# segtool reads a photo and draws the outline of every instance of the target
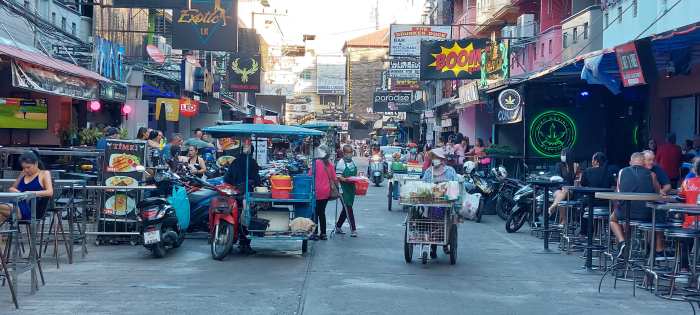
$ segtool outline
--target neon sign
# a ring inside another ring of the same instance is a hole
[[[546,157],[556,157],[560,155],[562,149],[571,147],[576,143],[577,137],[577,129],[575,124],[571,117],[564,113],[559,111],[546,111],[536,116],[530,125],[529,132],[529,141],[532,148],[539,154]]]

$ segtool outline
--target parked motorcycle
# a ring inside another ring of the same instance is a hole
[[[470,194],[478,193],[481,195],[478,206],[476,215],[474,217],[474,221],[478,223],[481,222],[482,215],[485,202],[485,197],[486,193],[489,189],[487,184],[484,179],[479,176],[475,170],[476,164],[472,161],[468,161],[464,163],[463,171],[464,169],[464,179],[465,191]]]
[[[519,180],[505,177],[499,180],[498,187],[496,194],[496,202],[495,209],[496,213],[501,219],[506,220],[510,214],[512,209],[515,204],[514,197],[515,193],[525,186],[527,185]]]
[[[541,215],[544,204],[544,194],[540,190],[535,196],[535,189],[530,185],[525,185],[515,193],[513,199],[514,205],[505,223],[505,228],[508,233],[515,233],[523,226],[525,222],[529,222],[531,225],[538,219],[533,217],[533,202],[536,202],[536,215]],[[550,202],[552,201],[554,192],[549,190],[548,198]],[[552,181],[558,181],[562,179],[556,176],[548,179]]]
[[[380,154],[376,154],[371,157],[369,165],[369,170],[368,174],[372,182],[375,186],[379,187],[382,183],[384,178],[384,174],[385,166],[382,158]]]
[[[168,249],[180,247],[184,240],[185,236],[185,232],[181,226],[178,219],[177,211],[173,205],[168,201],[167,197],[173,197],[172,194],[177,191],[185,194],[184,190],[173,189],[179,187],[184,187],[179,176],[164,169],[159,169],[153,178],[153,182],[157,188],[152,196],[141,201],[136,205],[139,212],[138,219],[141,222],[139,230],[141,238],[145,247],[151,251],[154,257],[159,258],[163,257]],[[181,211],[186,211],[190,209],[181,209]]]
[[[209,238],[212,257],[217,260],[223,260],[229,253],[233,245],[238,241],[239,231],[239,209],[236,197],[239,192],[231,185],[224,183],[217,186],[211,186],[210,188],[216,191],[219,195],[213,198],[211,201],[209,213]]]

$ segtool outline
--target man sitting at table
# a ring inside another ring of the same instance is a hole
[[[646,150],[642,152],[644,155],[644,166],[652,172],[656,179],[655,185],[658,184],[657,189],[661,194],[666,195],[671,189],[671,183],[670,179],[668,175],[659,165],[655,163],[655,155],[653,151],[649,150]]]
[[[646,193],[656,193],[655,180],[655,175],[648,169],[644,167],[644,153],[636,152],[631,155],[630,162],[630,166],[624,168],[619,172],[617,188],[617,192]],[[624,219],[624,208],[617,206],[610,217],[610,227],[616,237],[618,244],[618,257],[622,256],[627,246],[622,226],[619,222],[620,219]],[[651,210],[646,207],[646,202],[642,201],[630,201],[630,219],[640,221],[652,222]],[[663,256],[664,245],[663,238],[663,233],[657,233],[655,249],[657,253],[662,252],[661,256]],[[664,218],[657,217],[657,222],[665,222]]]

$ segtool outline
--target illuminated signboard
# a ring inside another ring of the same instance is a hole
[[[477,79],[481,78],[482,51],[487,47],[487,39],[464,39],[462,40],[430,41],[424,41],[421,43],[420,76],[420,80],[438,80],[461,79]]]
[[[529,141],[532,148],[539,154],[546,157],[558,157],[561,153],[562,149],[571,147],[576,143],[577,137],[577,129],[575,124],[571,117],[564,113],[559,111],[546,111],[538,115],[532,120],[529,130]]]
[[[173,48],[182,49],[193,49],[213,51],[237,51],[237,37],[238,33],[237,20],[237,0],[191,0],[191,8],[179,9],[173,10]]]

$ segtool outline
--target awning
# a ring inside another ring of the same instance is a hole
[[[0,44],[0,55],[3,55],[39,66],[44,67],[58,71],[62,73],[103,82],[111,82],[110,80],[94,72],[78,66],[48,56],[43,54],[8,45]]]
[[[619,77],[619,71],[616,56],[613,49],[604,49],[581,55],[546,69],[530,75],[526,77],[523,81],[528,81],[542,78],[546,76],[551,75],[556,78],[567,77],[576,78],[580,79],[580,75],[586,59],[602,55],[604,55],[599,67],[601,71]]]

